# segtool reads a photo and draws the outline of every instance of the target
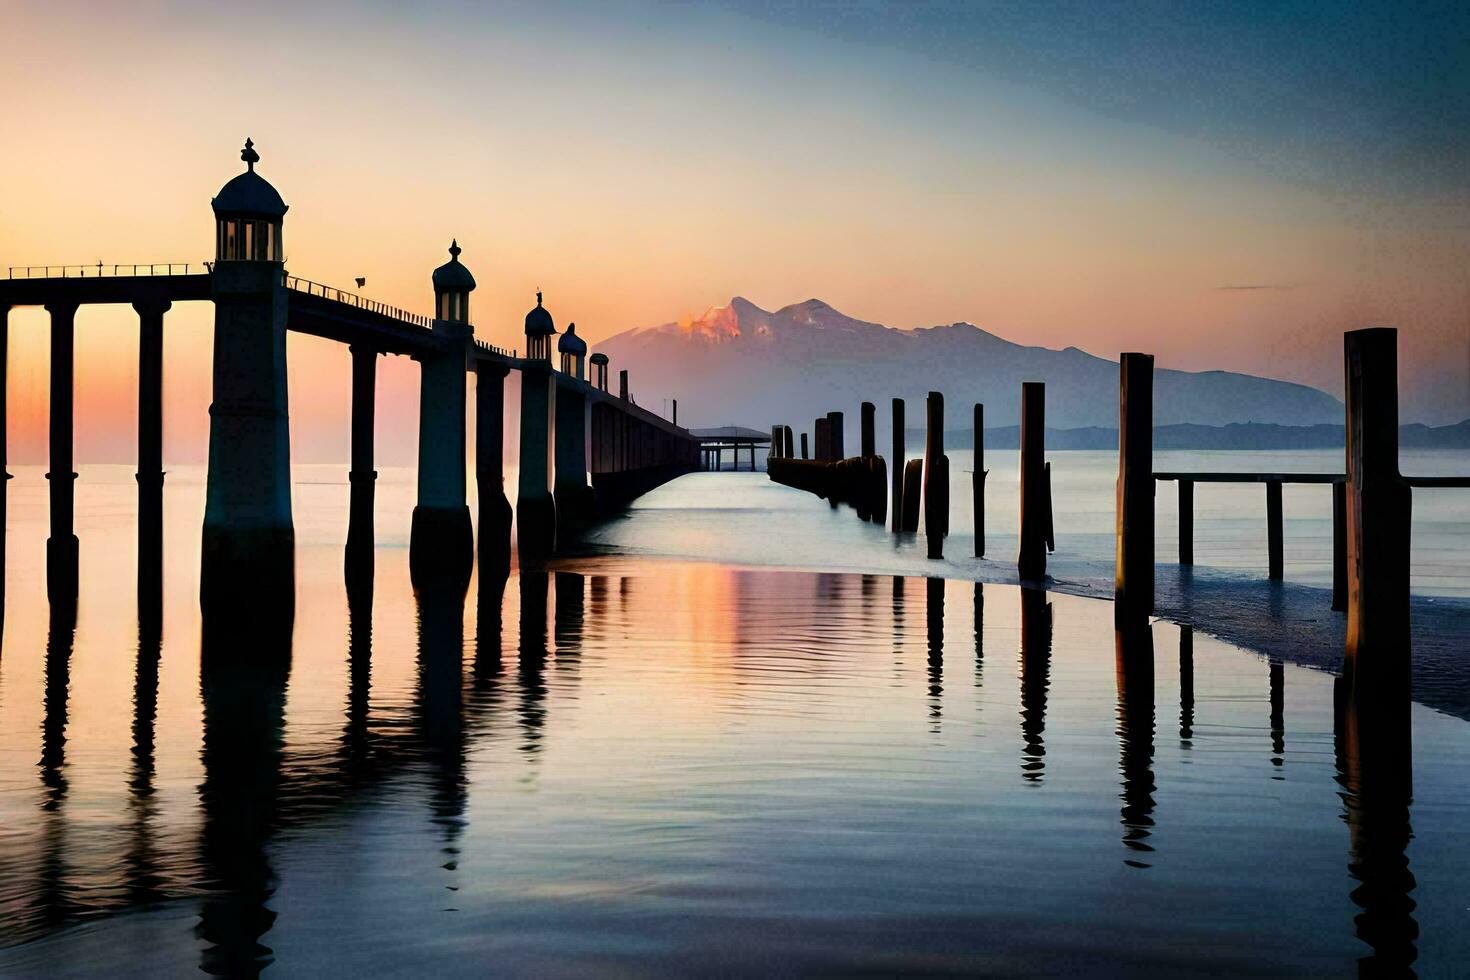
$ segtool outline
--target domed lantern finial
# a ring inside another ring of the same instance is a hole
[[[538,288],[537,293],[536,291],[537,306],[541,308],[543,299],[542,291]]]
[[[457,244],[457,238],[452,240],[451,246],[449,247],[448,251],[451,256],[451,260],[457,262],[462,250]]]
[[[260,159],[258,152],[253,149],[253,141],[247,136],[241,155],[241,160],[247,163],[248,172],[253,172],[254,166]]]

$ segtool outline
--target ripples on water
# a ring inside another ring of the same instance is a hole
[[[341,583],[340,508],[300,508],[297,617],[290,640],[219,658],[197,623],[197,513],[173,506],[162,620],[140,626],[133,586],[131,524],[98,508],[84,524],[80,614],[48,616],[39,569],[43,525],[12,524],[0,699],[0,973],[325,972],[689,973],[694,972],[1352,972],[1362,965],[1449,972],[1468,961],[1470,727],[1414,705],[1411,810],[1408,741],[1335,713],[1331,676],[1262,659],[1167,624],[1118,639],[1106,602],[945,579],[775,571],[609,557],[472,585],[467,596],[413,596],[404,549],[386,534],[373,595],[348,601]]]

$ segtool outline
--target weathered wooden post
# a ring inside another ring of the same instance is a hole
[[[1178,482],[1178,509],[1179,513],[1178,548],[1178,563],[1182,566],[1193,566],[1193,501],[1194,481],[1181,478]]]
[[[770,448],[768,452],[768,459],[779,459],[781,455],[782,437],[780,425],[774,425],[771,430],[771,437]]]
[[[1348,609],[1344,676],[1349,679],[1351,689],[1391,703],[1407,703],[1410,687],[1409,556],[1411,490],[1398,472],[1398,421],[1396,329],[1375,328],[1345,333],[1347,442],[1346,457],[1346,512]]]
[[[1018,569],[1021,580],[1035,580],[1044,578],[1046,569],[1046,542],[1050,508],[1045,498],[1044,426],[1045,386],[1040,382],[1023,382],[1020,461],[1020,525]]]
[[[903,505],[903,531],[913,533],[917,532],[921,510],[924,463],[922,457],[907,461],[904,470],[902,501]]]
[[[809,448],[808,433],[802,432],[800,435],[800,458],[804,460],[809,459]]]
[[[1120,359],[1119,438],[1119,471],[1116,490],[1116,542],[1115,625],[1121,629],[1145,625],[1154,605],[1155,540],[1154,485],[1152,466],[1152,380],[1153,356],[1140,353],[1123,353]]]
[[[1347,607],[1346,507],[1346,482],[1337,482],[1332,485],[1333,529],[1333,592],[1331,608],[1336,611],[1345,611]]]
[[[875,427],[875,415],[876,409],[874,403],[863,401],[860,409],[861,419],[861,456],[865,458],[876,456]]]
[[[845,429],[844,414],[839,411],[828,412],[827,418],[829,423],[829,460],[840,460],[845,458],[845,444],[844,439]]]
[[[783,452],[782,454],[784,458],[794,458],[795,452],[793,430],[789,425],[783,425]]]
[[[943,540],[948,530],[949,502],[948,460],[944,453],[943,435],[944,415],[942,392],[930,391],[927,398],[926,442],[924,468],[924,515],[928,558],[941,558],[943,553]]]
[[[984,445],[983,404],[975,403],[973,409],[974,445],[974,456],[972,478],[972,503],[975,539],[974,550],[975,558],[984,557],[985,545],[985,518],[984,495],[985,485],[988,472],[984,467]]]
[[[1281,581],[1283,577],[1283,541],[1282,482],[1278,480],[1266,481],[1268,556],[1268,578],[1272,581]]]
[[[892,460],[891,485],[892,531],[897,533],[903,530],[904,504],[905,434],[905,404],[902,398],[892,398]]]
[[[831,423],[829,418],[824,417],[814,420],[814,426],[815,456],[816,460],[825,462],[833,460],[831,441]]]

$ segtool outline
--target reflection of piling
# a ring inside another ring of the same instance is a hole
[[[1410,489],[1398,472],[1398,424],[1396,331],[1387,327],[1347,332],[1345,337],[1347,438],[1346,473],[1347,596],[1348,600],[1345,674],[1355,689],[1396,701],[1407,701],[1410,683],[1409,632],[1409,565]]]
[[[1053,635],[1052,608],[1044,591],[1022,587],[1021,594],[1020,666],[1021,693],[1022,773],[1027,782],[1040,782],[1044,776],[1045,756],[1044,736]]]
[[[932,724],[936,732],[942,712],[944,611],[945,581],[942,577],[926,578],[926,620],[927,662],[929,686],[930,714]]]
[[[928,558],[941,558],[943,553],[943,540],[948,531],[949,501],[948,459],[944,453],[943,434],[944,418],[943,397],[940,392],[930,391],[927,397],[927,418],[923,492],[924,496],[924,515]]]
[[[984,447],[983,404],[975,403],[973,409],[974,453],[972,480],[972,507],[974,519],[974,554],[977,558],[984,557],[985,545],[985,517],[984,494],[986,479],[989,473],[984,467]]]
[[[1154,484],[1152,465],[1152,356],[1139,353],[1123,353],[1120,360],[1119,437],[1119,469],[1116,488],[1115,624],[1120,627],[1144,623],[1153,610],[1155,561]]]
[[[1118,736],[1120,744],[1120,772],[1122,779],[1120,823],[1123,827],[1122,842],[1130,851],[1144,853],[1155,850],[1148,841],[1155,823],[1153,818],[1155,782],[1152,766],[1154,747],[1155,684],[1151,628],[1144,622],[1115,631],[1115,662],[1118,696]],[[1134,867],[1149,867],[1148,862],[1135,858],[1125,860],[1125,864]]]
[[[1179,672],[1180,706],[1179,737],[1187,748],[1192,738],[1192,728],[1194,712],[1193,628],[1186,626],[1179,626]]]
[[[1020,467],[1020,537],[1018,564],[1020,578],[1024,580],[1040,580],[1046,574],[1046,542],[1050,520],[1050,503],[1047,497],[1044,436],[1045,385],[1039,382],[1024,382],[1022,386],[1022,403]]]
[[[889,477],[892,481],[892,500],[888,502],[894,510],[894,534],[904,530],[904,398],[894,398],[894,467],[894,471]]]

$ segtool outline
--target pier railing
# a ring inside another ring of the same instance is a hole
[[[105,264],[99,261],[93,264],[79,265],[15,266],[7,267],[7,279],[89,278],[186,275],[208,271],[209,263],[158,263],[136,264]]]
[[[295,276],[285,274],[285,286],[292,290],[314,296],[318,296],[358,308],[408,322],[426,329],[431,327],[431,318],[367,298],[351,292]]]

